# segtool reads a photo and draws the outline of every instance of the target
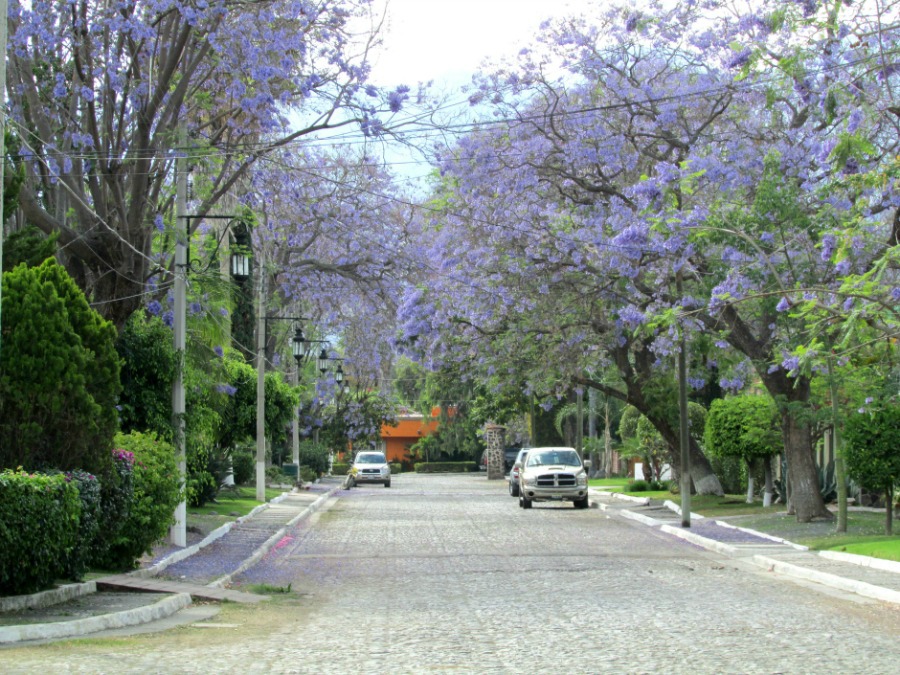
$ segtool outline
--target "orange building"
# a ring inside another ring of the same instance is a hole
[[[440,408],[436,407],[431,410],[431,415],[427,417],[418,413],[410,413],[398,415],[398,422],[395,426],[383,425],[381,429],[381,449],[385,454],[389,462],[399,463],[407,459],[407,454],[410,448],[420,439],[437,431]]]

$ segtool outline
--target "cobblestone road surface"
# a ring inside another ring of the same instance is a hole
[[[539,504],[525,511],[507,494],[505,483],[489,482],[482,476],[426,476],[396,475],[391,488],[363,487],[340,493],[332,507],[297,525],[262,562],[236,580],[240,584],[291,585],[292,597],[244,612],[268,612],[263,623],[213,625],[206,640],[187,639],[184,630],[130,639],[124,646],[103,642],[0,651],[0,669],[5,672],[316,673],[804,673],[839,672],[896,673],[900,659],[900,612],[895,607],[790,582],[710,553],[636,523],[609,516],[598,509],[576,510],[569,505]]]

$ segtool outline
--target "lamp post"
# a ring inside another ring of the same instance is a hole
[[[182,487],[186,479],[184,356],[186,344],[186,316],[187,278],[189,273],[202,274],[209,269],[231,223],[243,223],[236,215],[188,215],[184,213],[187,197],[187,173],[179,170],[176,188],[176,211],[177,234],[176,239],[173,325],[173,339],[176,355],[177,369],[173,383],[172,406],[176,458]],[[191,221],[198,219],[224,220],[229,221],[217,239],[215,248],[209,262],[205,266],[198,260],[192,260],[190,254]],[[183,499],[176,507],[174,515],[175,522],[170,529],[170,540],[173,545],[186,547],[186,503]],[[230,261],[232,274],[238,280],[249,276],[250,262],[245,253],[234,255],[243,259]]]

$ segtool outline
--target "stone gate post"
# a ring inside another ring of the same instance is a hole
[[[504,455],[503,451],[505,439],[505,427],[494,424],[489,424],[485,426],[485,440],[487,448],[486,451],[488,459],[487,464],[487,476],[488,480],[496,480],[504,478]]]

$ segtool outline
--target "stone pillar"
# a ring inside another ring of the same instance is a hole
[[[486,451],[488,459],[487,464],[487,473],[488,480],[498,480],[504,478],[504,455],[503,451],[505,438],[505,427],[494,424],[489,424],[485,426],[485,433]]]

